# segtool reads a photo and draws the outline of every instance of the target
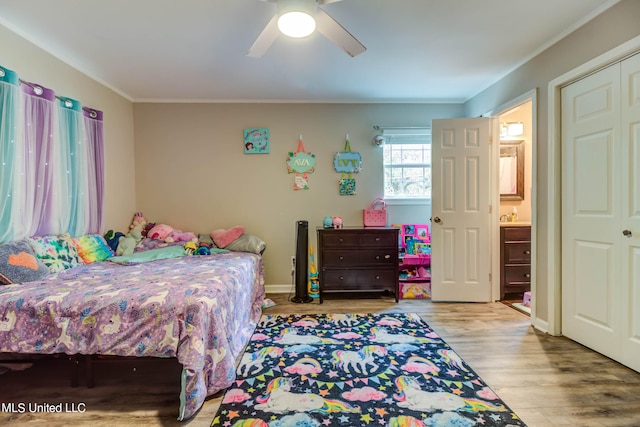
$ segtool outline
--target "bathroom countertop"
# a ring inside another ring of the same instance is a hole
[[[524,226],[531,226],[531,223],[527,221],[509,221],[505,222],[500,222],[500,226],[502,227],[507,226],[511,227]]]

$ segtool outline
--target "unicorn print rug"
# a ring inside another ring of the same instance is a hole
[[[397,314],[367,314],[263,315],[238,365],[236,382],[226,391],[221,405],[211,425],[227,427],[344,426],[385,426],[400,427],[445,426],[465,427],[476,426],[522,426],[526,425],[417,314]]]

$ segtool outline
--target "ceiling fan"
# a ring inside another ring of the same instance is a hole
[[[357,39],[322,9],[318,6],[336,2],[342,0],[259,0],[278,4],[278,11],[263,30],[249,50],[246,56],[258,58],[262,56],[275,41],[281,32],[292,37],[304,37],[312,33],[316,29],[342,49],[348,54],[353,57],[366,51],[366,47],[360,43]],[[295,25],[298,18],[310,25],[306,31],[288,33],[286,27],[287,20],[293,20]]]

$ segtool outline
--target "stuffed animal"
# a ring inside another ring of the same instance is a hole
[[[194,233],[190,232],[184,232],[177,230],[170,226],[165,224],[158,224],[148,231],[147,237],[153,239],[158,240],[162,240],[168,243],[179,241],[185,241],[183,242],[193,241],[197,241],[197,237]]]
[[[343,222],[342,217],[338,216],[334,216],[336,217],[333,217],[333,226],[335,229],[339,229],[343,228]]]
[[[192,241],[188,241],[184,246],[185,251],[186,255],[193,255],[197,248],[196,244]]]
[[[148,235],[148,232],[154,227],[156,226],[156,223],[147,223],[144,228],[142,232],[143,239],[144,237],[145,239]]]
[[[141,237],[147,223],[147,219],[143,216],[142,212],[137,212],[134,216],[132,222],[132,223],[129,228],[130,232],[135,230],[135,231],[140,231]]]
[[[120,238],[125,237],[124,233],[120,232],[116,232],[113,230],[109,230],[105,233],[104,237],[109,247],[115,252],[116,252],[119,242]]]
[[[141,231],[135,230],[128,233],[125,237],[120,237],[116,251],[116,255],[128,255],[134,253],[135,248],[142,239]]]
[[[332,217],[328,216],[325,216],[323,219],[323,228],[332,228],[333,224],[332,221]]]

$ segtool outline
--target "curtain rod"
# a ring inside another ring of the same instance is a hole
[[[416,130],[431,129],[431,127],[429,126],[385,126],[375,125],[372,127],[376,130],[382,130],[386,129],[390,130],[399,129],[412,129]]]
[[[18,79],[20,83],[30,86],[34,91],[38,95],[42,95],[43,91],[42,87],[36,84],[26,81],[22,79]],[[96,118],[98,113],[93,109],[88,107],[82,106],[83,110],[89,113],[92,118]],[[65,106],[70,107],[69,103],[72,103],[71,99],[55,95],[55,98],[64,102],[65,102]]]

